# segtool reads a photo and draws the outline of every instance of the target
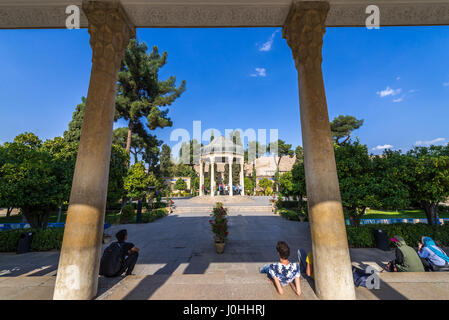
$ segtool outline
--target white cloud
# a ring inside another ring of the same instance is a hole
[[[266,69],[264,68],[255,68],[256,73],[250,74],[251,77],[266,77]]]
[[[387,87],[387,88],[381,91],[378,91],[377,94],[382,98],[388,96],[394,96],[400,93],[402,89],[401,88],[397,89],[393,89],[388,86]]]
[[[392,147],[394,146],[387,144],[383,145],[379,145],[374,148],[371,149],[373,150],[381,150],[394,148]]]
[[[438,138],[428,141],[422,141],[420,140],[415,142],[415,145],[420,146],[432,145],[437,143],[444,142],[447,140],[444,138]]]
[[[393,99],[394,104],[395,103],[402,102],[404,98],[404,96],[401,97],[396,99]]]
[[[411,89],[407,92],[412,93],[414,93],[418,90],[414,89]]]
[[[263,43],[259,49],[259,51],[263,51],[266,52],[271,50],[273,45],[274,39],[276,35],[280,30],[281,29],[279,29],[272,33],[272,34],[267,42]]]
[[[444,82],[443,85],[444,86],[446,87],[449,86],[449,82]]]

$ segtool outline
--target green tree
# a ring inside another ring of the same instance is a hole
[[[259,187],[263,189],[264,193],[265,193],[268,188],[272,189],[273,187],[273,181],[270,180],[266,178],[264,178],[259,181]]]
[[[304,151],[302,147],[298,145],[295,150],[296,162],[304,162]]]
[[[58,193],[59,197],[58,201],[60,203],[57,222],[60,222],[64,202],[69,200],[73,177],[77,153],[78,145],[76,142],[67,142],[63,137],[57,137],[51,140],[46,140],[41,147],[52,156],[52,165],[55,169],[55,173],[59,184],[54,186],[60,188]]]
[[[254,162],[256,158],[257,159],[266,154],[267,148],[265,145],[261,144],[257,141],[248,141],[248,146],[244,153],[244,158],[245,162],[249,163]]]
[[[172,104],[185,90],[185,81],[183,81],[179,87],[176,87],[176,78],[173,76],[163,81],[159,80],[159,70],[167,63],[167,53],[159,54],[157,46],[154,46],[151,53],[147,54],[147,46],[145,42],[139,43],[133,38],[126,49],[120,71],[118,75],[118,89],[116,101],[116,109],[115,120],[122,118],[128,122],[128,134],[126,146],[126,150],[129,154],[131,148],[132,136],[134,132],[141,136],[145,134],[145,124],[151,130],[171,126],[172,122],[168,116],[168,109],[164,109]],[[145,117],[146,123],[142,122]]]
[[[173,170],[174,164],[171,158],[171,149],[167,144],[163,144],[165,145],[162,145],[162,149],[160,159],[160,167],[162,174],[163,177],[168,177],[173,176]]]
[[[173,166],[173,176],[181,177],[179,176],[185,177],[190,176],[192,173],[193,172],[191,167],[188,165],[182,163],[178,163]]]
[[[187,185],[185,181],[182,178],[178,178],[174,186],[174,188],[175,190],[184,191],[187,189]]]
[[[286,198],[288,199],[293,196],[293,182],[292,173],[290,172],[286,172],[280,176],[279,183],[279,192],[281,196]]]
[[[356,130],[362,126],[364,121],[363,119],[359,120],[352,116],[347,115],[347,116],[340,115],[336,118],[330,123],[331,129],[331,133],[336,143],[340,145],[346,142],[350,139],[352,131]],[[346,139],[341,142],[339,140],[343,138]]]
[[[253,170],[251,176],[251,178],[253,186],[253,194],[255,194],[257,183],[257,172],[255,168],[255,166],[253,166]]]
[[[302,212],[303,203],[303,200],[306,195],[306,184],[305,173],[304,162],[302,161],[298,161],[298,157],[297,160],[293,166],[291,171],[292,177],[292,193],[297,199],[299,203],[299,208]]]
[[[187,142],[183,142],[179,151],[179,154],[180,162],[184,164],[189,165],[194,171],[194,166],[199,163],[199,159],[201,144],[195,139],[194,139]]]
[[[407,153],[413,163],[411,173],[413,179],[409,185],[411,197],[414,201],[418,202],[425,212],[429,224],[437,224],[438,216],[438,203],[446,201],[449,196],[449,144],[445,147],[440,146],[422,147],[416,147]]]
[[[6,143],[0,149],[0,207],[7,207],[20,208],[21,213],[25,216],[32,228],[46,228],[48,221],[49,214],[58,207],[61,197],[61,192],[64,188],[61,181],[58,181],[57,168],[53,164],[52,155],[47,151],[41,148],[41,142],[34,134],[24,134],[18,136],[13,143]],[[28,139],[22,139],[27,135]]]
[[[275,181],[276,190],[280,191],[279,190],[279,168],[280,162],[282,157],[285,156],[293,157],[294,153],[295,152],[291,149],[292,145],[288,144],[284,141],[280,139],[277,139],[279,140],[270,143],[269,146],[269,151],[273,156],[278,157],[276,164]]]
[[[86,104],[86,99],[83,95],[82,99],[82,102],[76,106],[76,108],[73,114],[72,119],[68,126],[68,130],[64,131],[63,135],[64,139],[68,142],[79,142],[81,134],[82,123],[83,121]]]
[[[133,198],[144,199],[148,192],[150,184],[149,177],[144,166],[143,162],[137,162],[130,167],[127,175],[124,180],[124,187],[127,193],[127,197]]]
[[[383,209],[398,210],[407,208],[410,204],[410,198],[409,187],[408,187],[412,180],[412,176],[410,169],[414,166],[410,158],[399,151],[385,150],[382,156],[378,156],[372,157],[373,170],[374,176],[373,195],[377,198],[377,202]]]
[[[254,187],[254,185],[252,179],[248,177],[245,177],[244,180],[244,188],[246,193],[253,193]]]
[[[361,217],[365,214],[367,207],[379,207],[381,204],[375,194],[375,181],[373,177],[372,163],[365,145],[362,145],[357,141],[353,143],[347,143],[340,146],[338,145],[335,146],[335,155],[342,203],[343,207],[347,213],[352,225],[359,225]]]
[[[111,150],[111,155],[110,164],[108,185],[107,204],[108,207],[114,206],[116,204],[126,195],[126,191],[124,187],[124,180],[127,175],[128,171],[127,164],[129,161],[129,156],[124,148],[118,145],[113,144]]]
[[[150,187],[152,183],[151,178],[147,173],[143,162],[137,162],[130,167],[127,175],[124,180],[124,187],[127,193],[127,197],[132,198],[138,198],[138,204],[136,218],[136,222],[141,223],[142,202],[147,196],[149,192]]]

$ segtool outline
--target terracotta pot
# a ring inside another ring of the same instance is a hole
[[[216,250],[217,254],[222,254],[224,252],[225,244],[224,242],[215,242]]]

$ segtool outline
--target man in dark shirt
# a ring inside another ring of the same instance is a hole
[[[127,238],[127,229],[122,229],[116,233],[117,242],[121,245],[122,255],[122,267],[116,276],[123,274],[121,273],[126,272],[126,275],[131,275],[138,258],[139,248],[135,247],[133,243],[125,242]]]

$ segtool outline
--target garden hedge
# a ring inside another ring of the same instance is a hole
[[[164,208],[160,208],[158,209],[154,209],[148,212],[142,214],[142,222],[145,223],[153,222],[154,221],[165,216],[167,214],[167,210]]]
[[[18,242],[22,233],[27,232],[33,232],[33,236],[30,249],[33,251],[47,251],[55,249],[61,249],[62,243],[64,228],[49,228],[44,230],[40,229],[19,229],[3,231],[0,231],[0,252],[14,252],[17,250]]]
[[[380,229],[385,230],[389,239],[395,235],[402,236],[408,245],[412,247],[417,247],[417,243],[420,241],[422,236],[429,236],[434,240],[440,242],[442,246],[449,247],[449,224],[446,224],[438,226],[434,226],[423,223],[412,224],[408,223],[397,223],[393,224],[369,224],[356,227],[354,226],[346,226],[349,246],[356,248],[372,248],[376,247],[374,236],[374,229]]]

